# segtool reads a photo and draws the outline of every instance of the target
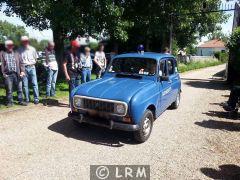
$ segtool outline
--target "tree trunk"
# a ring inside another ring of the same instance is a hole
[[[64,75],[62,68],[62,66],[64,55],[64,35],[61,29],[57,28],[53,28],[53,36],[55,44],[55,48],[56,58],[58,62],[59,68],[59,77],[63,77]]]

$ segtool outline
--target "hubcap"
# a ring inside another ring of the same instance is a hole
[[[143,123],[143,132],[144,136],[148,136],[150,132],[151,128],[151,122],[149,118],[147,117],[146,117]]]

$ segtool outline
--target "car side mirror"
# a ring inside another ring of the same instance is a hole
[[[170,81],[169,76],[161,76],[160,79],[162,81],[169,81],[169,79]]]

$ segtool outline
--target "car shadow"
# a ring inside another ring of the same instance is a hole
[[[113,147],[121,147],[125,145],[126,144],[132,144],[132,145],[136,144],[132,137],[132,133],[122,131],[112,130],[106,128],[98,127],[91,125],[86,124],[82,124],[78,126],[73,123],[73,121],[68,118],[65,118],[49,126],[48,129],[54,132],[59,133],[65,136],[65,137],[72,138],[78,140],[87,142],[98,145],[101,145]]]
[[[201,168],[200,171],[206,176],[213,179],[217,179],[232,180],[239,180],[240,178],[240,167],[236,165],[232,164],[225,164],[227,165],[223,165],[219,166],[219,169],[209,168]]]
[[[183,81],[184,79],[183,83],[189,86],[196,88],[206,89],[221,90],[225,90],[229,89],[229,87],[226,83],[225,81],[216,79],[197,79],[185,78],[181,78]]]
[[[240,131],[240,123],[232,122],[221,121],[213,120],[209,119],[211,120],[205,120],[201,122],[195,122],[196,125],[206,128],[215,129],[221,130],[232,131],[238,131],[236,132]]]

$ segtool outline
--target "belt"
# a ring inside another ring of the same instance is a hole
[[[92,67],[83,67],[81,68],[89,69]]]

